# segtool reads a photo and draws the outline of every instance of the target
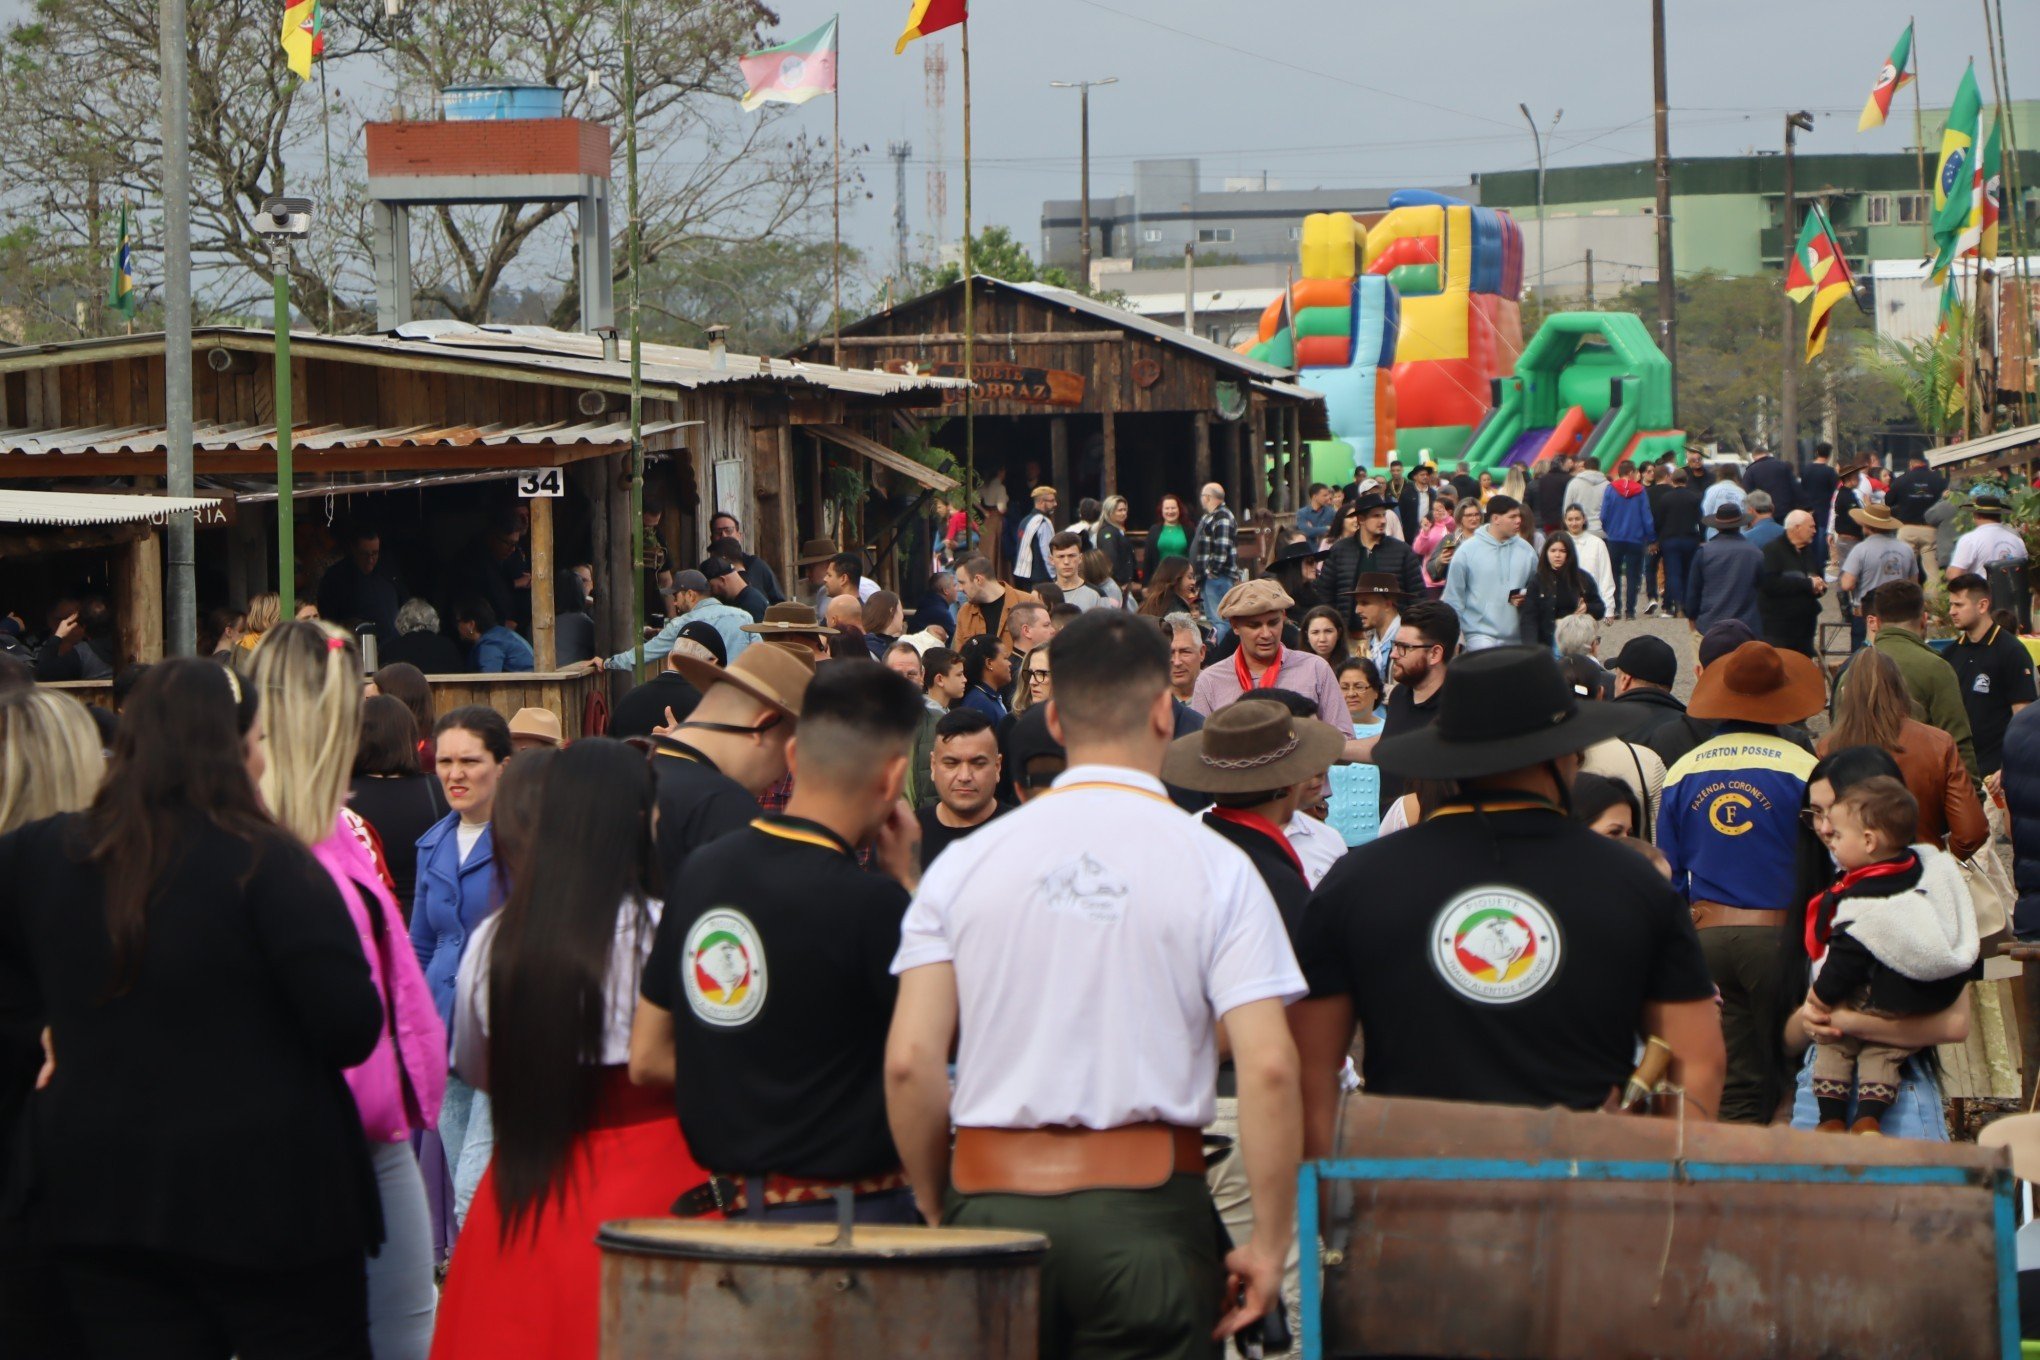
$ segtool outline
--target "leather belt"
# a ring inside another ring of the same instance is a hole
[[[1202,1175],[1205,1169],[1202,1131],[1155,1121],[1102,1130],[1074,1127],[1027,1129],[961,1128],[957,1131],[951,1167],[951,1183],[962,1194],[1000,1193],[1051,1196],[1092,1189],[1151,1189],[1163,1185],[1174,1174]]]
[[[848,1183],[857,1198],[906,1189],[909,1183],[903,1170],[896,1170],[849,1182],[837,1180],[793,1177],[770,1172],[763,1177],[765,1208],[829,1201],[836,1189]],[[680,1194],[671,1206],[671,1213],[681,1217],[701,1217],[720,1212],[726,1214],[749,1209],[746,1178],[711,1173],[708,1180]]]
[[[1755,909],[1702,900],[1694,900],[1689,907],[1695,928],[1756,926],[1776,929],[1781,925],[1783,918],[1779,909]]]

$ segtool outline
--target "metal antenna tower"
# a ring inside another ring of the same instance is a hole
[[[907,160],[912,150],[910,142],[888,142],[887,152],[895,164],[895,203],[893,224],[896,245],[895,277],[903,293],[909,264],[908,222],[906,202]]]

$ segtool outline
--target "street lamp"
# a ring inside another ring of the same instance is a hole
[[[1080,90],[1081,149],[1080,256],[1080,286],[1087,291],[1091,286],[1091,232],[1089,206],[1089,157],[1088,96],[1090,88],[1118,83],[1118,77],[1073,82],[1051,81],[1051,88],[1076,88]]]
[[[1537,276],[1538,298],[1542,300],[1546,286],[1545,253],[1545,176],[1545,140],[1555,129],[1562,117],[1562,107],[1556,110],[1548,128],[1542,136],[1527,104],[1519,103],[1519,108],[1531,130],[1536,153],[1537,171],[1536,190],[1538,231],[1538,272]]]
[[[265,200],[253,221],[254,232],[269,242],[274,286],[274,375],[278,501],[278,544],[280,617],[289,620],[295,612],[294,485],[292,458],[292,405],[288,265],[291,242],[306,238],[310,233],[312,204],[308,198],[273,196]]]

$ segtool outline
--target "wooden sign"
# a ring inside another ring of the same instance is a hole
[[[1132,367],[1132,376],[1137,386],[1144,389],[1153,387],[1161,378],[1161,367],[1158,361],[1151,358],[1140,358],[1135,361]]]
[[[1087,381],[1083,375],[1067,371],[1029,367],[994,361],[974,362],[972,373],[979,400],[1003,401],[1062,406],[1078,406],[1084,403]],[[942,377],[963,377],[963,363],[943,361],[926,366],[921,371]],[[960,390],[943,394],[946,404],[960,405],[964,394]]]

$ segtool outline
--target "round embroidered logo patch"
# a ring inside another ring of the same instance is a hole
[[[688,1002],[694,1014],[708,1024],[724,1027],[740,1026],[756,1016],[764,1003],[767,986],[766,964],[756,926],[742,913],[730,908],[716,908],[700,916],[689,929],[684,946],[684,977]]]
[[[1522,1000],[1541,990],[1557,974],[1563,944],[1554,919],[1543,904],[1512,887],[1484,886],[1467,891],[1447,904],[1434,921],[1432,962],[1445,982],[1462,995],[1482,1003],[1498,1004]]]

